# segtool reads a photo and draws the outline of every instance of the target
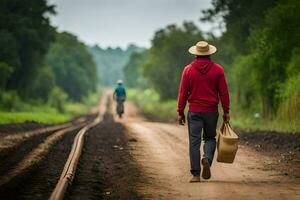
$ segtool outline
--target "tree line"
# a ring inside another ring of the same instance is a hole
[[[299,65],[300,57],[299,45],[300,39],[300,1],[292,0],[212,0],[212,8],[203,11],[202,22],[220,22],[219,26],[224,27],[221,36],[216,36],[211,33],[205,34],[191,22],[185,22],[182,26],[170,25],[156,32],[151,42],[151,47],[147,50],[138,54],[133,54],[124,70],[125,76],[131,86],[147,85],[154,88],[160,95],[162,100],[173,99],[177,98],[177,94],[181,73],[184,67],[193,60],[193,56],[189,55],[187,51],[190,46],[203,39],[207,40],[218,47],[218,52],[211,58],[221,64],[225,69],[231,93],[232,107],[236,112],[249,113],[261,113],[262,117],[271,118],[277,117],[289,120],[299,120],[300,106],[300,69]],[[145,79],[141,82],[140,75]]]
[[[184,22],[182,26],[178,26],[174,24],[170,25],[163,29],[158,30],[153,37],[151,44],[151,48],[143,52],[132,54],[130,61],[127,64],[124,69],[125,75],[125,79],[130,85],[134,86],[149,85],[155,89],[160,95],[163,100],[172,99],[177,97],[178,86],[183,68],[194,58],[186,51],[190,46],[200,40],[204,39],[203,34],[192,22]],[[142,76],[143,78],[138,78]]]
[[[56,14],[54,5],[49,5],[46,0],[30,0],[26,1],[18,0],[2,0],[0,6],[0,85],[0,101],[3,106],[6,101],[12,101],[16,98],[20,98],[24,101],[37,101],[46,103],[50,96],[55,96],[59,99],[62,95],[74,101],[79,101],[90,93],[96,90],[98,78],[95,64],[92,57],[88,52],[85,45],[78,40],[76,36],[66,32],[59,33],[50,23],[49,16]],[[10,109],[2,106],[2,109]]]
[[[125,65],[129,60],[130,55],[135,52],[143,51],[144,49],[137,46],[133,44],[131,44],[124,50],[119,47],[113,48],[110,47],[106,48],[102,48],[97,45],[91,46],[93,47],[88,47],[88,51],[90,52],[94,59],[97,67],[99,79],[101,79],[99,81],[102,86],[111,86],[115,85],[116,81],[119,79],[123,79],[124,77],[123,72],[123,68]]]
[[[221,14],[226,25],[226,31],[221,37],[216,40],[222,51],[228,52],[225,59],[221,52],[218,59],[228,67],[229,81],[234,96],[232,97],[238,109],[249,111],[255,111],[269,118],[274,116],[278,116],[288,120],[299,120],[300,102],[298,99],[300,92],[300,88],[296,86],[300,83],[300,68],[298,63],[299,59],[300,19],[300,2],[296,0],[266,0],[262,1],[256,0],[249,1],[227,0],[213,0],[214,8],[206,11],[203,20],[213,20]]]

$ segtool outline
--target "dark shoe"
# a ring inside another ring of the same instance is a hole
[[[203,178],[205,179],[209,179],[211,176],[210,165],[208,159],[204,157],[205,158],[202,158],[201,162],[203,166],[202,175]]]
[[[200,182],[200,175],[198,176],[193,176],[191,180],[188,182],[193,183]]]

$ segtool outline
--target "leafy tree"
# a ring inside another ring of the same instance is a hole
[[[4,62],[12,68],[12,73],[5,82],[5,89],[17,90],[23,97],[29,97],[31,91],[29,82],[33,79],[35,79],[39,68],[43,65],[43,60],[49,46],[50,42],[54,40],[54,29],[50,24],[48,15],[55,13],[54,6],[48,5],[46,0],[29,0],[25,1],[19,0],[1,0],[0,9],[0,46],[2,47],[0,50],[0,62]]]
[[[47,55],[46,60],[46,64],[52,67],[55,79],[55,84],[66,92],[70,98],[76,101],[80,101],[84,96],[88,95],[90,91],[95,91],[97,83],[97,70],[94,62],[93,61],[92,57],[87,50],[85,45],[79,41],[76,36],[66,32],[56,33],[56,42],[52,44]]]
[[[149,50],[149,56],[143,67],[143,74],[150,82],[159,93],[162,99],[169,99],[177,97],[178,87],[182,71],[185,66],[192,60],[192,56],[187,51],[190,46],[196,43],[203,38],[202,33],[193,23],[189,22],[185,22],[182,27],[178,27],[175,25],[170,25],[165,28],[160,30],[156,32],[154,37],[152,40],[152,46]]]
[[[202,20],[211,20],[220,17],[224,20],[226,26],[226,30],[220,38],[216,38],[217,44],[221,52],[216,58],[228,65],[230,77],[229,82],[235,98],[239,107],[243,109],[256,109],[260,108],[264,116],[274,116],[279,106],[283,100],[286,101],[287,96],[285,90],[290,89],[296,78],[289,74],[298,74],[299,69],[289,62],[294,64],[299,51],[295,50],[299,45],[300,36],[299,31],[300,16],[298,11],[300,7],[299,1],[295,0],[269,0],[263,1],[253,0],[249,1],[227,0],[212,0],[214,8],[204,11],[205,16]],[[288,72],[290,69],[293,73]]]
[[[88,48],[88,51],[92,54],[98,70],[98,76],[99,74],[101,84],[106,86],[110,86],[115,85],[115,84],[118,79],[122,79],[124,78],[123,69],[126,64],[129,60],[132,53],[137,52],[143,51],[144,49],[131,44],[124,50],[118,47],[117,48],[113,48],[109,47],[105,49],[102,48],[97,45]]]
[[[253,54],[257,54],[256,59],[260,61],[259,63],[253,66],[259,76],[258,81],[260,85],[261,94],[263,99],[263,103],[266,114],[269,112],[275,112],[280,102],[280,85],[288,79],[287,73],[288,65],[294,52],[299,52],[294,50],[299,47],[300,43],[300,13],[298,12],[300,8],[300,2],[296,0],[290,0],[286,1],[280,0],[276,6],[268,10],[264,20],[260,27],[252,31],[250,38],[250,42],[257,45],[252,50]],[[299,67],[297,71],[300,71]]]
[[[127,86],[131,87],[140,88],[145,87],[145,80],[143,79],[142,72],[142,66],[145,62],[147,59],[148,54],[147,51],[142,51],[144,52],[135,52],[131,54],[129,61],[125,66],[124,68],[125,82]]]
[[[202,11],[204,15],[201,19],[203,21],[220,21],[225,24],[225,31],[219,41],[220,43],[218,46],[220,50],[224,50],[224,52],[230,52],[229,56],[243,53],[244,54],[249,52],[249,46],[253,45],[245,42],[250,34],[251,29],[260,23],[263,19],[265,13],[267,9],[275,5],[277,0],[218,0],[212,0],[213,8]]]

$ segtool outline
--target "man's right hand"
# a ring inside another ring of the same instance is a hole
[[[228,123],[230,119],[230,117],[229,113],[224,113],[223,118],[224,123]]]
[[[184,125],[186,121],[185,120],[185,116],[183,115],[178,115],[178,124],[180,125]]]

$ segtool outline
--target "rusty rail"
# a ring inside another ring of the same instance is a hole
[[[74,139],[73,145],[70,153],[68,158],[66,162],[62,173],[58,182],[49,199],[50,200],[62,200],[64,197],[67,189],[69,185],[71,185],[74,177],[79,159],[82,151],[84,140],[85,133],[91,128],[95,126],[104,119],[103,118],[103,117],[106,111],[107,104],[108,100],[108,94],[103,94],[100,105],[98,115],[94,121],[87,125],[79,131]]]

